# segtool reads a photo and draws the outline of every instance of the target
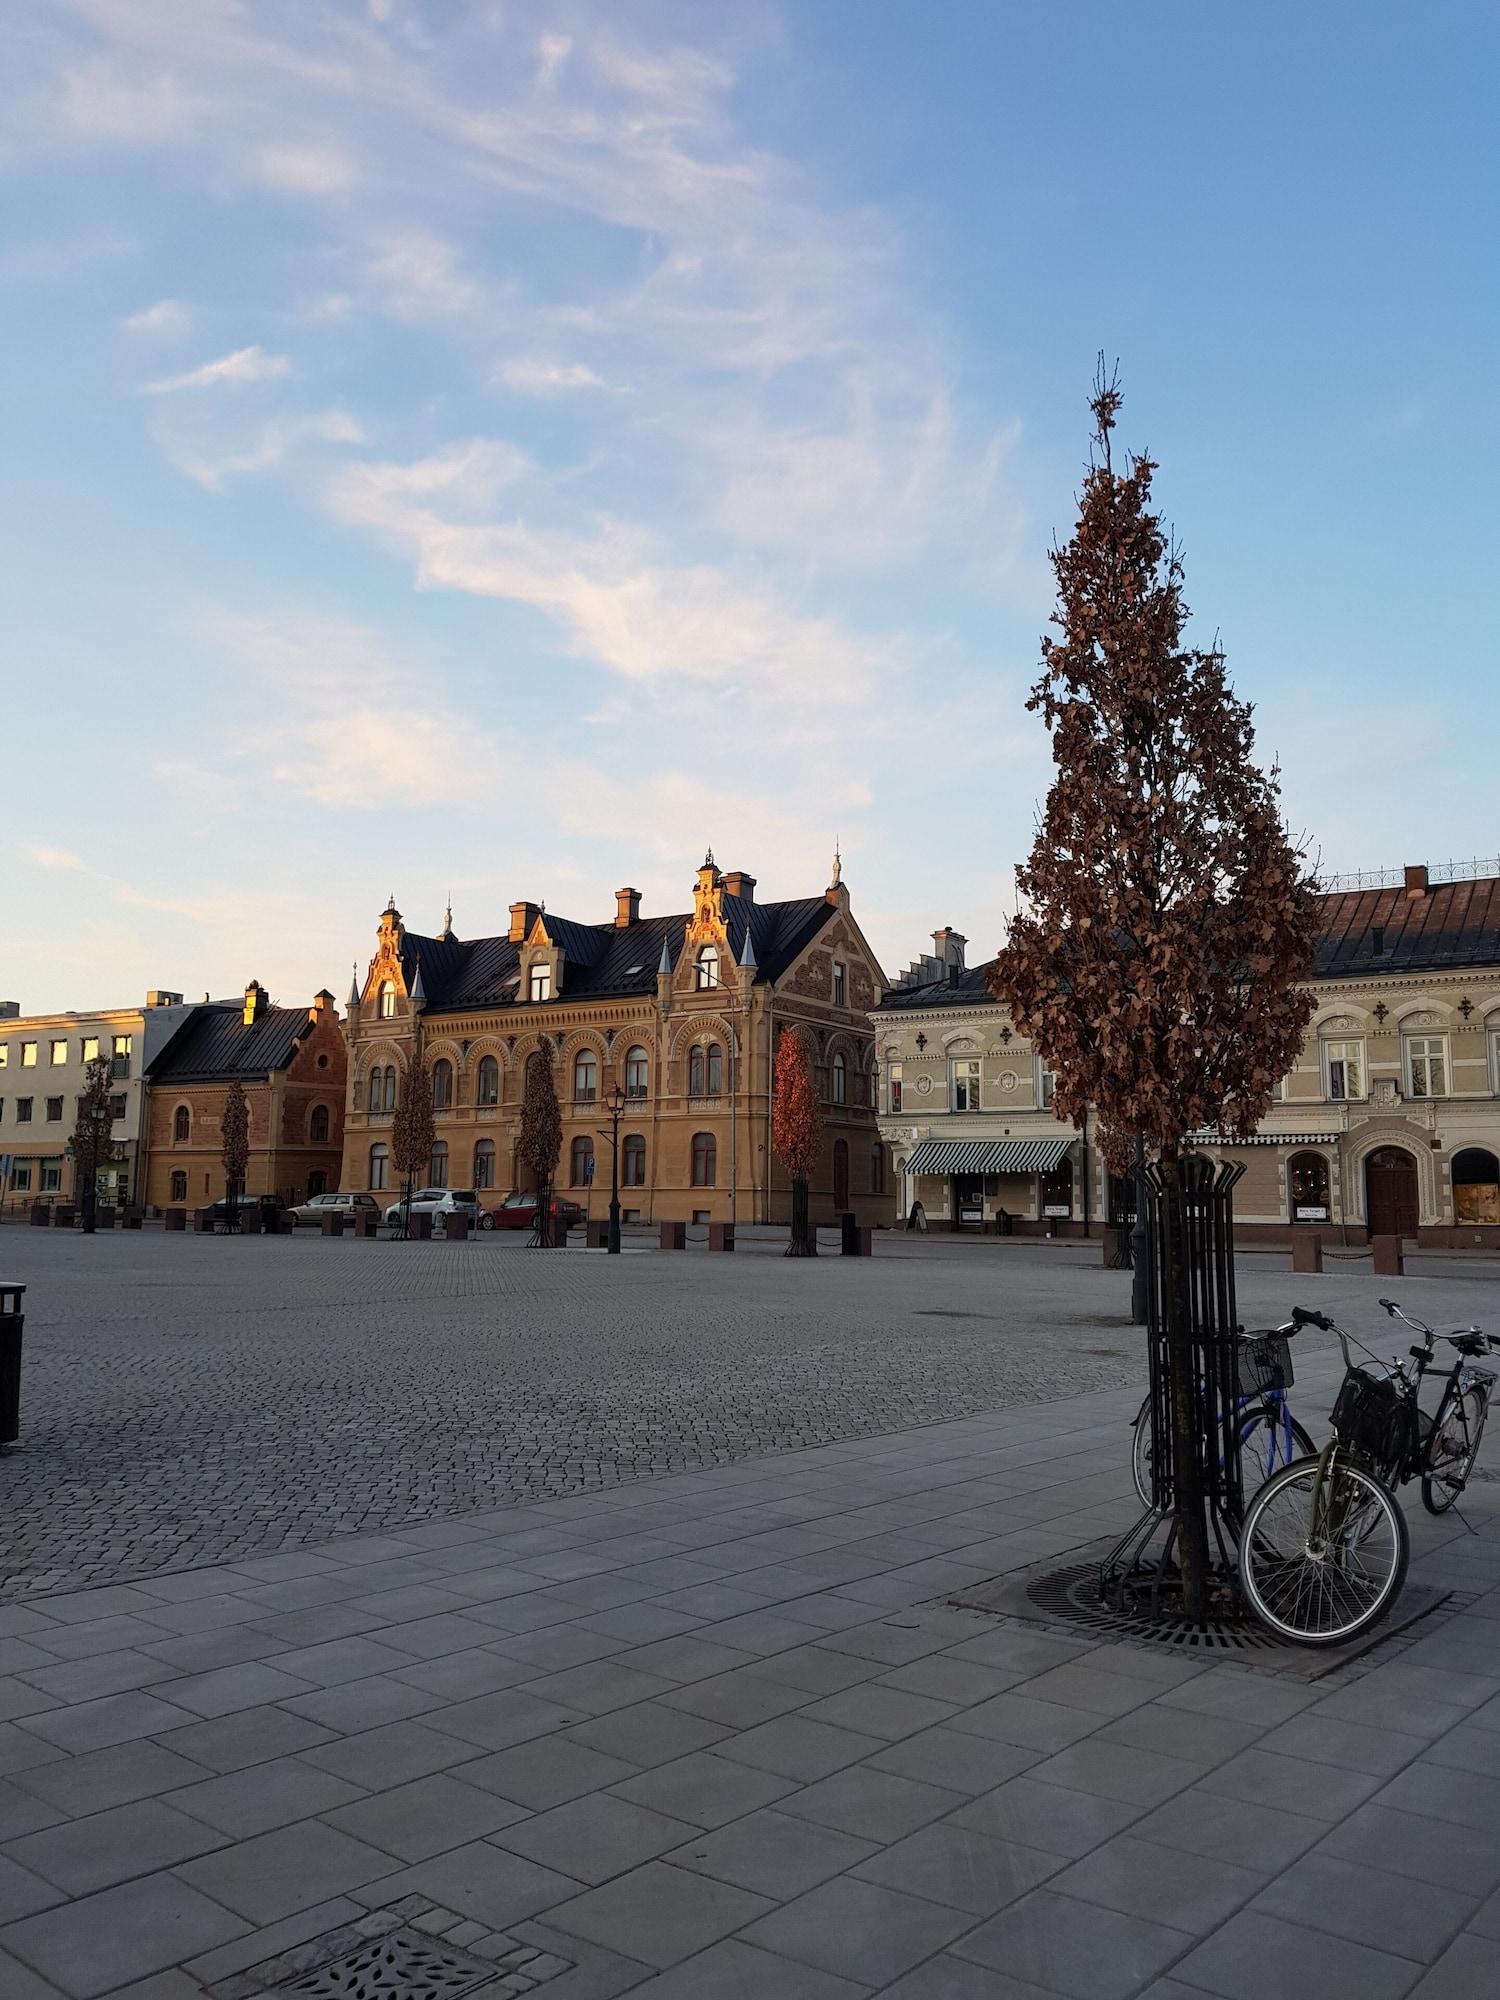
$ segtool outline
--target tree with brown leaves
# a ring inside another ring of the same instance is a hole
[[[402,1082],[392,1128],[392,1158],[403,1183],[399,1236],[403,1239],[409,1238],[411,1205],[416,1176],[428,1172],[435,1143],[435,1130],[430,1076],[417,1051],[408,1064]]]
[[[1298,1052],[1316,1004],[1307,989],[1317,929],[1316,889],[1304,849],[1287,836],[1280,812],[1278,772],[1256,766],[1251,708],[1231,691],[1222,651],[1184,645],[1183,559],[1150,506],[1154,461],[1140,454],[1117,472],[1110,447],[1122,397],[1101,366],[1091,403],[1097,427],[1074,537],[1051,555],[1060,599],[1029,705],[1050,729],[1056,770],[1029,860],[1016,874],[1024,904],[992,969],[991,984],[1056,1077],[1054,1114],[1076,1122],[1095,1106],[1102,1150],[1114,1170],[1125,1170],[1138,1132],[1156,1155],[1169,1202],[1183,1147],[1202,1128],[1239,1136],[1253,1133]],[[1183,1352],[1170,1370],[1179,1546],[1202,1581],[1207,1548],[1201,1499],[1185,1491],[1195,1423]],[[1183,1301],[1162,1300],[1169,1351],[1186,1341]]]
[[[74,1181],[84,1233],[95,1233],[97,1210],[97,1178],[101,1169],[118,1157],[112,1138],[113,1120],[110,1105],[112,1083],[110,1058],[101,1054],[87,1061],[84,1088],[77,1101],[77,1113],[73,1138]]]
[[[236,1079],[227,1087],[221,1121],[221,1160],[226,1182],[226,1222],[231,1227],[238,1227],[237,1196],[242,1192],[248,1167],[250,1122],[248,1099],[242,1083]]]
[[[562,1145],[562,1125],[554,1078],[551,1046],[544,1038],[539,1048],[530,1054],[526,1067],[518,1148],[519,1156],[533,1177],[537,1202],[536,1216],[530,1241],[530,1247],[556,1247],[558,1239],[552,1224],[551,1207],[552,1185]]]
[[[823,1112],[813,1075],[806,1037],[800,1030],[785,1027],[778,1038],[773,1085],[772,1148],[791,1179],[791,1225],[786,1255],[791,1257],[816,1256],[816,1236],[809,1223],[808,1183],[820,1160],[823,1146]]]

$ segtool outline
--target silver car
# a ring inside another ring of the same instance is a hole
[[[448,1214],[460,1212],[469,1216],[472,1226],[481,1229],[494,1229],[494,1217],[480,1206],[477,1190],[440,1187],[427,1187],[414,1190],[411,1200],[411,1214],[430,1214],[436,1223]],[[399,1200],[386,1211],[386,1223],[399,1226],[404,1203]]]
[[[291,1209],[295,1227],[307,1224],[317,1226],[325,1215],[332,1213],[340,1214],[350,1223],[360,1213],[378,1213],[378,1205],[370,1194],[330,1192],[311,1196]]]

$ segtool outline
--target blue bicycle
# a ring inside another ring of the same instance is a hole
[[[1290,1322],[1269,1332],[1235,1334],[1237,1392],[1235,1406],[1242,1489],[1246,1497],[1277,1472],[1296,1459],[1317,1453],[1308,1433],[1292,1417],[1286,1394],[1293,1381],[1289,1341],[1312,1317],[1295,1307]],[[1144,1506],[1151,1506],[1154,1433],[1150,1393],[1133,1420],[1132,1472],[1137,1492]]]

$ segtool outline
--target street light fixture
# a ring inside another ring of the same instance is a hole
[[[607,1254],[621,1254],[619,1182],[619,1125],[628,1101],[626,1092],[616,1083],[602,1098],[602,1107],[611,1118],[611,1132],[599,1136],[609,1138],[611,1145],[611,1189],[606,1247]]]

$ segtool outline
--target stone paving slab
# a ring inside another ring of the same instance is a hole
[[[1,1688],[17,1690],[0,1725],[0,1992],[6,2000],[249,2000],[231,1982],[398,1908],[501,1963],[568,1965],[534,1989],[546,1999],[896,1996],[896,2000],[1034,2000],[1039,1996],[1327,2000],[1340,1994],[1477,2000],[1500,1958],[1499,1485],[1476,1481],[1462,1523],[1412,1513],[1414,1578],[1446,1574],[1455,1598],[1420,1625],[1314,1683],[1280,1678],[1265,1656],[1185,1659],[1076,1628],[953,1608],[926,1561],[985,1539],[1024,1569],[1042,1537],[1063,1551],[1132,1516],[1123,1420],[1132,1396],[1119,1388],[652,1479],[118,1586],[37,1598],[11,1610]],[[254,1645],[242,1658],[176,1650],[228,1634]],[[1325,1401],[1330,1371],[1316,1359],[1298,1378]],[[660,1547],[693,1551],[696,1581]]]

